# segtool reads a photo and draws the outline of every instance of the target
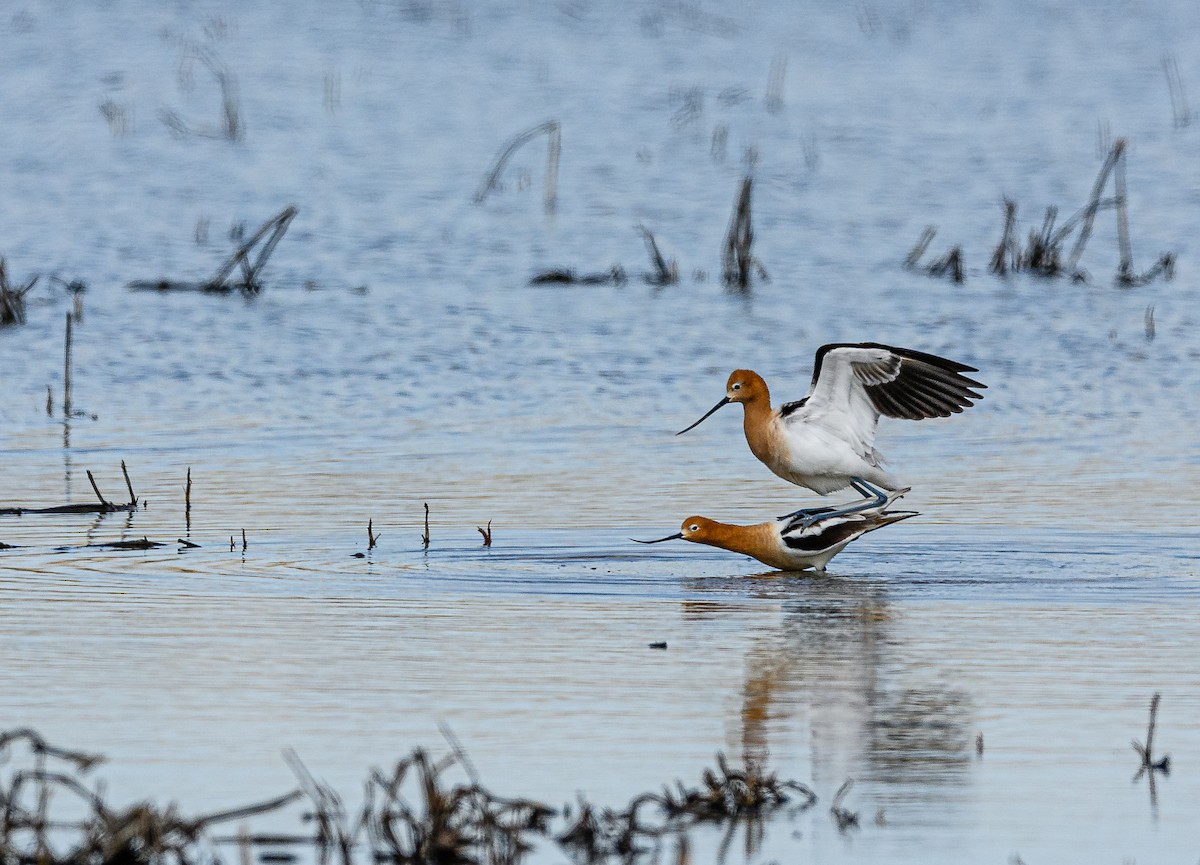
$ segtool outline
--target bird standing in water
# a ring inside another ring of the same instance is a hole
[[[811,523],[800,517],[746,526],[728,524],[698,516],[689,517],[684,521],[680,532],[661,539],[636,542],[647,544],[679,539],[706,544],[750,556],[771,567],[788,571],[814,570],[822,573],[830,560],[852,542],[868,532],[917,515],[915,511],[887,511],[886,507],[909,490],[905,489],[888,492],[882,505],[873,505],[855,512],[838,515],[829,507]]]
[[[827,508],[802,510],[786,516],[801,516],[809,522],[879,507],[887,501],[887,491],[897,489],[898,482],[882,468],[883,457],[873,446],[880,415],[913,420],[950,416],[972,405],[983,396],[975,391],[987,386],[962,374],[976,372],[975,368],[928,353],[874,343],[824,345],[817,351],[809,395],[773,410],[769,390],[761,376],[751,370],[735,370],[728,378],[725,397],[680,435],[691,430],[728,403],[741,403],[744,409],[744,433],[750,449],[772,472],[788,481],[825,495],[850,486],[870,501],[832,511]]]

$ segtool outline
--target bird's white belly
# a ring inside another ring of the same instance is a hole
[[[815,425],[796,425],[780,430],[781,452],[778,459],[768,466],[780,477],[824,495],[848,487],[851,478],[857,477],[890,488],[896,487],[895,481],[877,465],[863,458],[846,442],[827,430]]]

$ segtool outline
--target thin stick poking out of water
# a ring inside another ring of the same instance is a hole
[[[67,312],[66,318],[64,361],[64,384],[63,413],[64,419],[69,419],[72,413],[71,374],[72,321],[71,313]]]
[[[423,548],[428,549],[430,542],[429,519],[429,507],[428,503],[424,503],[424,510],[425,514],[424,523],[424,532],[422,536]]]

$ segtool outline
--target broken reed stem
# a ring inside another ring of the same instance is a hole
[[[1003,276],[1010,270],[1017,270],[1019,266],[1019,256],[1016,250],[1015,230],[1017,207],[1015,202],[1005,198],[1004,202],[1005,214],[1005,222],[1002,238],[995,250],[989,266],[990,272]]]
[[[499,178],[511,157],[525,144],[542,134],[547,135],[547,163],[544,178],[544,208],[547,213],[555,212],[557,200],[557,181],[561,151],[561,128],[557,121],[549,120],[517,135],[503,148],[474,196],[475,203],[482,203],[491,192],[498,188]]]
[[[290,205],[262,225],[249,240],[241,244],[231,257],[227,259],[205,285],[205,290],[227,290],[229,286],[227,281],[234,268],[240,265],[242,272],[241,288],[251,290],[260,287],[259,274],[298,212],[296,205]],[[249,257],[251,252],[268,232],[272,232],[251,264]]]
[[[1090,202],[1085,209],[1079,236],[1068,260],[1067,269],[1070,273],[1076,272],[1079,260],[1091,233],[1096,213],[1100,206],[1100,197],[1107,182],[1109,173],[1124,154],[1126,143],[1125,138],[1118,138],[1113,144],[1093,186]]]
[[[1148,728],[1145,747],[1145,759],[1148,764],[1152,761],[1153,747],[1153,742],[1156,725],[1156,717],[1161,697],[1161,693],[1155,692],[1152,697],[1150,705]]]
[[[1125,160],[1121,159],[1115,166],[1114,185],[1117,204],[1117,227],[1120,258],[1118,269],[1118,281],[1128,283],[1133,281],[1134,276],[1133,272],[1132,251],[1128,225],[1126,180],[1125,171]]]
[[[66,321],[64,359],[64,384],[63,413],[64,419],[70,419],[72,412],[71,375],[72,320],[71,316],[68,312],[65,317]]]
[[[93,475],[90,469],[85,471],[94,491],[98,498],[102,506],[106,508],[111,507],[111,504],[103,496],[99,490]]]
[[[428,549],[430,542],[429,519],[429,507],[428,503],[424,503],[424,510],[425,514],[424,521],[424,532],[422,536],[423,548]]]
[[[373,520],[369,518],[368,527],[368,536],[369,544],[368,549],[373,549],[376,547],[379,536],[375,535],[373,531]]]
[[[648,282],[655,285],[666,285],[678,282],[678,268],[676,262],[667,263],[662,254],[651,231],[641,224],[637,224],[637,229],[641,232],[647,250],[656,272],[647,277]]]
[[[723,260],[723,277],[726,285],[744,290],[749,287],[749,277],[752,260],[750,251],[753,240],[751,216],[751,201],[752,177],[744,177],[736,202],[725,240]]]
[[[47,384],[47,392],[46,411],[47,417],[53,417],[53,399],[52,386]]]
[[[489,519],[486,529],[482,527],[477,526],[477,530],[483,538],[483,545],[489,548],[492,544],[492,536],[491,529],[492,521]]]
[[[906,266],[912,268],[916,266],[920,259],[924,254],[937,232],[936,226],[930,225],[925,228],[921,236],[916,244],[912,249],[906,259]]]
[[[121,460],[121,466],[122,472],[126,483],[129,494],[129,504],[136,505],[138,501],[133,489],[126,466],[125,461]]]
[[[243,527],[241,531],[242,541],[242,552],[246,551],[248,546],[246,532]]]

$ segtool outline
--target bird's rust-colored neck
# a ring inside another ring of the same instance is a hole
[[[761,394],[755,394],[751,399],[743,401],[744,414],[743,423],[745,436],[750,449],[759,460],[771,465],[774,459],[775,448],[772,433],[775,414],[771,406],[769,393],[764,385]]]
[[[766,523],[748,526],[731,525],[710,520],[702,520],[699,531],[683,533],[686,540],[702,543],[753,557],[773,567],[787,567],[786,560],[780,555],[776,524]]]

